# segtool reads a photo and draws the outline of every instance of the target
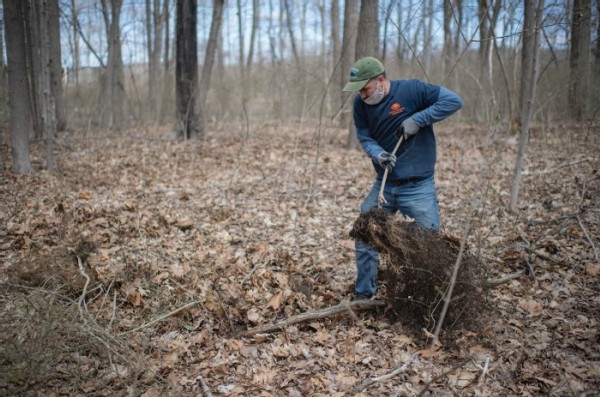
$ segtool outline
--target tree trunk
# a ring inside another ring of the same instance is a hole
[[[41,25],[39,5],[32,0],[23,0],[27,4],[28,18],[24,21],[27,46],[27,69],[29,74],[31,114],[35,138],[41,140],[44,138],[44,133],[42,115],[42,105],[43,91],[41,78],[42,74],[41,67],[42,63],[40,50],[42,46],[40,30]]]
[[[379,50],[379,33],[378,10],[378,0],[362,0],[361,4],[357,31],[360,32],[356,40],[355,53],[355,58],[359,59],[366,56],[380,57]],[[358,144],[355,133],[354,123],[350,121],[346,148],[356,147]],[[350,67],[347,68],[345,77],[347,81]]]
[[[260,20],[260,9],[259,0],[253,0],[253,18],[248,53],[246,63],[246,74],[248,77],[251,75],[251,71],[254,59],[254,49],[256,45],[256,37],[258,32]],[[223,6],[221,4],[221,9]]]
[[[595,57],[595,74],[596,80],[600,85],[600,17],[598,17],[597,26],[596,42]],[[597,4],[596,9],[600,14],[600,0],[597,0],[596,2]]]
[[[198,123],[195,106],[196,102],[196,91],[198,75],[197,48],[197,0],[177,0],[176,33],[176,92],[177,134],[179,138],[188,139],[196,138],[199,132]]]
[[[50,33],[49,24],[50,20],[49,11],[49,0],[39,0],[38,5],[38,12],[39,24],[38,28],[39,38],[39,59],[41,63],[39,68],[40,74],[40,87],[42,95],[40,99],[41,107],[40,105],[42,119],[43,135],[46,141],[46,167],[49,171],[54,169],[54,161],[53,148],[55,132],[55,107],[52,92],[50,46]]]
[[[290,38],[291,47],[295,62],[298,67],[300,64],[300,58],[297,50],[296,41],[294,33],[293,23],[292,12],[289,2],[291,0],[283,0],[284,5],[285,7],[286,25]]]
[[[378,0],[362,0],[361,5],[357,31],[361,33],[357,36],[356,49],[356,58],[358,59],[367,56],[380,57],[379,48],[379,39]]]
[[[458,15],[457,20],[457,25],[455,31],[454,46],[454,50],[453,52],[455,55],[459,53],[460,47],[460,41],[461,33],[463,25],[463,18],[464,16],[462,4],[462,0],[456,0],[454,9],[455,9]]]
[[[164,0],[163,5],[164,31],[164,37],[159,38],[164,41],[163,66],[162,85],[162,89],[161,91],[163,94],[161,98],[160,118],[161,122],[165,119],[167,105],[169,101],[170,95],[167,94],[167,90],[169,78],[170,60],[171,60],[170,53],[170,19],[169,6],[170,0]]]
[[[349,73],[351,66],[355,61],[356,41],[357,7],[357,0],[345,0],[344,5],[344,12],[343,29],[340,68],[340,84],[339,88],[341,105],[343,106],[351,94],[343,91],[342,90],[349,77]],[[351,124],[352,117],[348,117],[349,112],[342,112],[341,123],[344,126]]]
[[[332,71],[332,79],[333,95],[331,95],[331,108],[337,113],[343,104],[340,100],[341,97],[334,91],[341,91],[343,87],[342,73],[338,73],[342,63],[341,61],[340,36],[340,17],[339,0],[333,0],[331,3],[330,13],[331,21],[331,35],[332,41],[331,45],[332,53],[331,61],[333,66]]]
[[[79,80],[80,57],[79,44],[79,38],[80,34],[79,29],[80,26],[78,18],[79,11],[78,10],[75,3],[75,0],[71,0],[71,8],[72,14],[71,18],[72,22],[73,46],[73,63],[72,68],[73,78],[75,85],[75,101],[79,100],[80,93]]]
[[[242,6],[242,0],[237,0],[237,11],[238,23],[239,57],[240,77],[243,82],[246,78],[245,67],[245,57],[244,53],[245,45],[245,41],[244,39],[245,35],[243,21],[244,20],[243,15],[244,14]],[[242,93],[242,97],[244,97],[244,93]]]
[[[124,111],[124,75],[121,51],[121,43],[120,16],[123,0],[110,0],[110,7],[107,6],[106,0],[102,0],[103,14],[106,28],[108,32],[108,59],[103,84],[103,103],[102,126],[109,128],[119,128],[122,122]]]
[[[6,98],[5,93],[7,85],[6,72],[6,66],[4,62],[4,56],[2,55],[0,58],[0,88],[3,98]],[[4,53],[4,19],[0,19],[0,54],[5,54]]]
[[[384,27],[383,38],[384,36],[383,45],[381,59],[384,63],[385,65],[387,54],[387,44],[388,40],[386,40],[388,34],[389,20],[390,22],[391,13],[395,5],[395,0],[391,0],[387,7],[385,11],[384,20]]]
[[[210,32],[206,50],[205,59],[200,82],[199,97],[199,132],[200,136],[204,136],[206,128],[205,126],[206,120],[206,103],[208,91],[210,87],[211,74],[213,68],[222,19],[224,0],[214,0],[213,3],[214,7]]]
[[[510,211],[514,212],[517,208],[522,163],[529,136],[529,126],[533,112],[538,72],[541,22],[543,18],[544,0],[530,1],[525,1],[522,58],[521,85],[521,97],[522,101],[521,114],[522,122],[519,140],[519,146],[512,183],[509,207]]]
[[[591,0],[573,0],[573,7],[571,33],[571,50],[569,66],[570,66],[568,99],[570,110],[573,118],[578,121],[582,121],[586,114],[586,105],[588,102],[588,96],[590,80],[590,57],[591,9]]]
[[[63,94],[62,77],[62,64],[59,13],[59,5],[58,0],[48,0],[48,35],[50,48],[49,49],[50,72],[51,86],[51,92],[54,103],[54,112],[56,131],[64,131],[66,128],[66,117]]]
[[[452,32],[451,26],[452,28],[453,11],[452,4],[451,0],[443,0],[443,31],[444,35],[442,63],[442,73],[445,77],[447,73],[448,73],[453,62],[454,56],[453,52],[454,48]]]
[[[6,22],[6,33],[7,65],[9,92],[10,130],[12,153],[12,171],[20,174],[32,172],[29,154],[29,135],[31,130],[30,93],[28,82],[26,45],[27,41],[25,27],[30,25],[27,21],[30,16],[27,2],[21,1],[3,0],[4,18]]]

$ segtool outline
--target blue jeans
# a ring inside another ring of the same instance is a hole
[[[438,231],[439,227],[439,215],[435,185],[433,176],[424,179],[399,185],[386,184],[384,191],[384,196],[387,202],[382,207],[391,213],[399,211],[404,215],[413,218],[419,226]],[[355,285],[355,292],[368,297],[374,296],[376,289],[376,283],[378,267],[378,255],[374,248],[357,239],[355,245],[355,251],[357,270],[357,275]],[[361,214],[378,207],[378,197],[381,186],[381,180],[376,180],[366,198],[361,205]]]

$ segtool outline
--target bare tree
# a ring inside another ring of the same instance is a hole
[[[211,26],[208,43],[206,49],[205,59],[202,71],[199,90],[199,120],[198,127],[200,136],[205,135],[205,109],[207,96],[210,85],[211,75],[214,63],[218,40],[222,19],[224,0],[213,0],[213,13]]]
[[[101,0],[103,14],[108,41],[108,60],[103,81],[103,106],[102,123],[105,127],[112,128],[119,128],[122,122],[124,111],[124,94],[125,96],[123,61],[122,60],[121,38],[120,17],[123,0],[110,0],[109,4],[106,0]]]
[[[63,96],[62,77],[62,67],[61,44],[59,16],[60,16],[58,0],[48,0],[48,29],[49,53],[51,89],[51,94],[54,105],[54,112],[56,131],[64,131],[66,128],[66,115]]]
[[[342,105],[340,98],[335,91],[343,89],[343,83],[342,74],[338,72],[341,65],[340,20],[339,0],[333,0],[331,3],[330,13],[331,21],[331,34],[332,40],[331,44],[332,54],[331,58],[333,67],[333,80],[334,94],[331,99],[331,105],[333,109],[337,111]]]
[[[452,31],[453,9],[451,0],[443,0],[443,29],[444,35],[442,65],[442,74],[445,75],[449,70],[449,65],[453,65],[452,64],[454,57],[454,47]]]
[[[570,112],[574,119],[580,121],[585,117],[588,98],[590,79],[590,52],[591,44],[590,40],[591,28],[591,0],[573,0],[573,7],[571,29],[571,43],[569,65],[570,72],[569,77],[569,88],[568,95]]]
[[[296,40],[294,32],[292,10],[290,4],[290,0],[282,0],[285,8],[285,14],[287,22],[286,24],[289,35],[292,52],[296,65],[300,65],[300,57],[297,49]]]
[[[160,58],[162,53],[163,33],[164,26],[163,19],[164,8],[161,4],[161,0],[146,0],[145,4],[146,14],[146,36],[148,64],[148,84],[150,117],[154,118],[158,116],[157,107],[158,106],[157,97],[161,97],[162,91],[157,96],[157,88],[159,87],[158,80],[160,68]]]
[[[359,34],[357,38],[356,47],[356,58],[368,56],[380,57],[379,50],[379,23],[378,16],[379,0],[362,0],[361,3],[358,27]]]
[[[356,42],[356,37],[357,11],[358,5],[357,0],[345,0],[344,5],[344,13],[343,28],[340,69],[340,83],[339,88],[341,105],[343,106],[350,94],[342,91],[344,85],[348,77],[351,66],[355,60]],[[348,117],[348,113],[342,111],[342,116],[340,119],[342,125],[351,125],[351,117]],[[351,140],[348,145],[352,144]]]
[[[521,116],[522,122],[519,140],[519,146],[512,183],[509,207],[510,211],[515,211],[517,206],[522,163],[529,135],[529,125],[533,112],[538,72],[540,40],[540,33],[543,15],[544,5],[544,0],[525,0],[521,75]]]
[[[25,23],[30,17],[28,2],[20,1],[4,0],[3,5],[6,24],[6,41],[8,74],[10,121],[10,130],[12,153],[12,171],[16,173],[31,173],[32,169],[29,154],[29,135],[31,130],[30,89],[28,82],[26,45],[27,41],[25,27],[30,23]]]
[[[176,33],[176,102],[177,124],[177,134],[179,138],[190,139],[198,137],[199,129],[195,106],[196,102],[196,90],[198,74],[197,49],[197,0],[177,0]]]
[[[37,32],[40,36],[38,42],[40,46],[38,50],[40,63],[39,68],[40,76],[39,80],[41,111],[43,134],[46,140],[46,167],[50,170],[54,170],[54,162],[53,147],[55,135],[55,103],[52,97],[51,64],[50,50],[49,13],[49,0],[40,0],[38,4],[38,10],[37,14],[39,27]]]
[[[356,39],[355,59],[357,59],[368,56],[380,57],[379,50],[379,32],[378,9],[378,0],[362,0],[361,3],[358,25],[358,35]],[[351,122],[348,133],[347,144],[347,148],[356,147],[358,143],[352,123]],[[345,70],[348,74],[349,68]]]
[[[383,62],[385,62],[387,55],[387,46],[388,40],[387,40],[389,24],[392,11],[394,8],[395,4],[395,0],[390,0],[390,1],[388,5],[385,10],[384,20],[383,43],[382,53],[381,57]]]
[[[600,16],[598,16],[596,21],[597,25],[596,41],[595,56],[595,74],[596,78],[600,78]],[[600,14],[600,0],[595,1],[597,4],[596,9],[599,14]]]

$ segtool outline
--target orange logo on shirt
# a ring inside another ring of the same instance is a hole
[[[393,105],[392,103],[390,114],[393,115],[397,115],[403,112],[404,112],[405,109],[399,104],[398,103],[394,103]]]

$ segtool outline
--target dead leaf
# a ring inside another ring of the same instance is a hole
[[[256,310],[257,309],[252,308],[247,312],[247,316],[248,320],[254,323],[255,323],[259,321],[261,316],[260,315]]]
[[[86,191],[81,191],[79,194],[79,199],[84,200],[90,200],[92,197],[92,192],[90,191],[84,190]]]
[[[523,299],[520,299],[518,305],[522,310],[528,313],[533,316],[538,316],[542,314],[544,310],[544,306],[540,303],[532,299],[527,300]]]
[[[279,291],[279,292],[272,296],[271,298],[265,307],[265,310],[271,308],[276,311],[277,310],[278,310],[281,304],[283,296],[283,291]]]
[[[355,248],[355,242],[354,240],[344,239],[346,240],[342,240],[338,241],[338,245],[342,246],[341,247],[354,250]]]
[[[590,276],[595,276],[593,277],[600,275],[600,264],[592,263],[593,262],[588,262],[587,264],[586,262],[585,269],[586,273]]]
[[[192,220],[188,218],[182,218],[177,221],[175,225],[178,228],[183,231],[188,230],[192,228],[194,224]]]

